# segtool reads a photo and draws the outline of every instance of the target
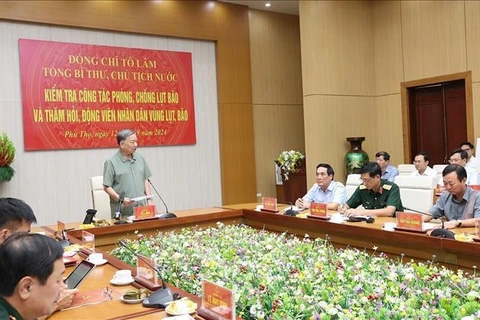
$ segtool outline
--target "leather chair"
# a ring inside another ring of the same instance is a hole
[[[101,219],[110,220],[111,218],[110,199],[108,194],[104,191],[103,186],[103,176],[96,176],[90,178],[91,189],[91,193],[92,197],[93,207],[97,212],[95,216],[97,219]]]
[[[400,164],[398,165],[399,175],[410,175],[411,173],[412,172],[416,170],[414,165],[412,164]]]
[[[347,199],[349,199],[355,191],[357,188],[362,182],[360,178],[361,175],[359,174],[349,174],[347,177],[346,183]]]
[[[437,183],[436,177],[414,176],[399,175],[395,177],[395,184],[397,184],[400,190],[400,196],[404,207],[423,212],[427,212],[433,204],[434,194]],[[407,208],[405,211],[409,211]]]

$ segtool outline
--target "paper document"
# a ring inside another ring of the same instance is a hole
[[[133,198],[129,199],[133,201],[138,201],[147,200],[153,198],[154,195],[153,194],[148,196],[144,196]]]

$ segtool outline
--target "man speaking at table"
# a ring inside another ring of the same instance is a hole
[[[122,202],[123,206],[122,215],[129,216],[133,214],[133,207],[148,204],[153,204],[153,200],[143,201],[135,201],[134,198],[151,195],[150,185],[148,180],[151,176],[150,168],[145,160],[136,150],[138,146],[138,139],[134,130],[128,129],[123,129],[117,133],[117,142],[119,146],[119,150],[111,157],[105,161],[104,165],[103,180],[104,190],[109,194],[112,219],[119,208],[119,202]],[[119,197],[123,192],[124,198]]]
[[[376,163],[372,162],[368,162],[361,167],[360,171],[362,183],[346,203],[344,207],[338,210],[346,216],[357,216],[361,215],[374,217],[377,216],[391,217],[395,215],[396,211],[403,211],[403,206],[400,197],[399,187],[392,182],[381,179],[382,172],[380,166]],[[356,208],[362,204],[365,210]]]
[[[467,172],[463,166],[455,164],[450,164],[442,171],[443,181],[446,192],[442,193],[436,203],[428,210],[431,216],[424,216],[424,220],[428,221],[434,218],[440,218],[444,215],[447,220],[444,224],[444,228],[449,229],[463,227],[474,227],[476,218],[480,218],[480,193],[467,186]]]

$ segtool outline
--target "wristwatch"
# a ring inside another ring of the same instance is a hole
[[[462,223],[462,220],[457,220],[456,219],[457,223],[456,227],[458,227],[456,228],[461,227]]]

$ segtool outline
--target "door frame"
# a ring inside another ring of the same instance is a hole
[[[416,87],[436,84],[458,80],[464,80],[465,84],[466,113],[467,135],[468,141],[474,141],[471,143],[475,144],[474,133],[472,85],[472,78],[471,71],[462,72],[453,74],[415,80],[404,82],[401,83],[402,120],[404,153],[404,163],[411,163],[412,159],[412,155],[410,151],[411,142],[410,123],[410,118],[409,103],[410,99],[409,94],[409,89]]]

